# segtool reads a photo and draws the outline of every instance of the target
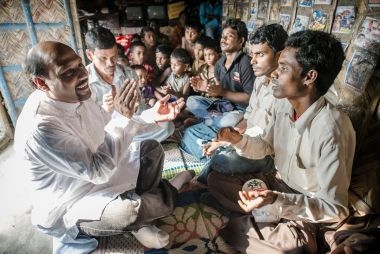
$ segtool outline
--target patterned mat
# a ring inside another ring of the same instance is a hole
[[[178,173],[187,170],[194,169],[197,175],[198,175],[203,168],[203,164],[193,156],[183,151],[179,148],[178,144],[174,143],[164,143],[163,146],[165,153],[165,157],[164,166],[162,174],[162,178],[166,179],[170,179]]]
[[[219,230],[227,223],[228,219],[212,208],[200,203],[199,200],[202,190],[181,193],[175,209],[171,215],[159,220],[156,225],[163,230],[169,233],[170,237],[170,242],[167,248],[156,250],[150,250],[146,249],[131,235],[128,236],[122,235],[100,238],[98,249],[93,253],[100,254],[133,253],[156,254],[167,253],[235,253],[218,235]]]
[[[172,253],[235,253],[218,235],[219,230],[224,227],[228,219],[212,208],[200,203],[200,195],[206,190],[197,190],[181,193],[172,214],[157,221],[156,225],[163,230],[169,233],[170,237],[170,243],[165,249],[153,250],[146,249],[131,235],[121,235],[99,238],[99,247],[92,253],[99,254],[140,253],[149,254]],[[164,167],[162,177],[166,179],[171,179],[176,174],[185,170],[193,169],[198,175],[204,165],[192,156],[180,150],[177,143],[170,142],[163,144],[165,155]]]

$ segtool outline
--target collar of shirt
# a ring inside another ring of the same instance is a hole
[[[97,72],[93,63],[91,63],[87,66],[87,70],[89,74],[89,84],[95,83],[99,83],[108,86],[109,84],[103,80],[99,74]],[[125,75],[122,69],[119,65],[116,65],[116,69],[115,70],[113,84],[115,85],[120,79],[124,80]]]
[[[240,58],[241,56],[245,54],[243,51],[244,50],[239,50],[235,56],[233,61],[229,69],[230,69],[234,66],[235,62],[237,62]],[[224,65],[226,60],[226,56],[223,52],[223,54],[220,60],[222,64],[223,67]]]
[[[297,121],[294,121],[294,109],[291,105],[288,100],[284,98],[284,103],[285,101],[286,100],[287,104],[278,107],[278,111],[287,115],[288,115],[290,121],[292,125],[294,125],[297,130],[300,134],[302,134],[306,128],[310,125],[310,123],[324,106],[326,105],[326,101],[324,97],[322,96],[316,101],[299,117]]]
[[[56,100],[53,99],[47,96],[43,91],[37,90],[36,93],[38,93],[40,98],[41,98],[41,101],[45,101],[49,107],[53,106],[60,112],[64,114],[66,113],[71,114],[76,111],[81,106],[83,102],[71,103],[64,102]]]

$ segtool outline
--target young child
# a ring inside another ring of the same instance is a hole
[[[150,83],[153,79],[154,75],[152,66],[144,61],[147,49],[144,43],[140,41],[133,41],[130,46],[128,56],[129,54],[130,65],[143,65],[147,71],[148,73],[148,83]]]
[[[202,26],[198,20],[188,20],[190,21],[186,21],[185,28],[185,35],[182,39],[182,48],[186,50],[190,55],[191,59],[195,59],[194,48],[195,48],[195,44],[197,40],[201,35],[202,30]]]
[[[156,100],[155,96],[154,95],[154,87],[149,84],[148,83],[147,77],[148,73],[144,66],[142,65],[132,65],[131,68],[134,69],[138,78],[138,83],[139,89],[141,93],[141,102],[138,109],[137,113],[149,108],[150,108],[155,104]]]
[[[202,91],[206,90],[201,86],[207,87],[208,83],[212,85],[216,83],[215,75],[214,72],[216,63],[220,56],[220,51],[219,44],[216,40],[210,39],[205,43],[203,51],[204,53],[205,64],[201,66],[199,70],[198,75],[191,78],[190,81],[191,87],[196,91]],[[201,95],[206,96],[206,93],[202,92]]]
[[[158,45],[156,49],[156,63],[154,67],[153,74],[154,72],[154,78],[152,81],[152,85],[155,87],[161,86],[171,73],[170,62],[170,56],[172,52],[172,48],[170,46],[166,45]]]
[[[175,100],[181,97],[187,98],[189,94],[190,90],[189,76],[188,71],[191,64],[191,58],[187,51],[181,48],[176,48],[172,53],[170,58],[171,70],[172,72],[165,82],[166,85],[156,88],[155,94],[157,99],[160,99],[166,95],[171,93],[172,97],[171,100]]]
[[[153,28],[147,26],[142,28],[140,36],[141,37],[141,41],[145,44],[146,48],[146,52],[144,60],[144,62],[150,64],[148,65],[154,66],[155,62],[155,51],[157,44],[157,36],[154,31]]]
[[[204,48],[207,42],[207,41],[211,39],[210,37],[202,36],[200,36],[197,40],[194,47],[194,58],[192,66],[192,75],[194,76],[199,74],[200,67],[204,64],[205,64],[204,53]]]

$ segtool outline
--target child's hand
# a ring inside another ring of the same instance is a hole
[[[206,92],[208,85],[208,84],[207,80],[202,77],[196,76],[190,78],[190,83],[191,87],[197,92],[199,91],[203,92]]]

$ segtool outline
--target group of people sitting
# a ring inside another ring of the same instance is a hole
[[[190,185],[207,188],[200,200],[214,207],[230,218],[228,225],[221,232],[221,236],[235,249],[243,253],[281,253],[291,251],[317,252],[318,232],[322,226],[338,224],[349,215],[348,194],[355,148],[355,133],[349,118],[332,105],[323,97],[340,71],[344,58],[344,52],[340,42],[328,33],[308,30],[295,33],[289,37],[280,24],[262,26],[249,36],[245,22],[231,18],[223,25],[220,44],[207,37],[200,36],[186,45],[171,50],[169,45],[154,46],[154,59],[147,59],[147,41],[156,39],[155,33],[143,28],[142,40],[133,42],[129,51],[129,66],[117,65],[118,51],[114,36],[105,28],[97,27],[86,34],[86,55],[92,63],[85,67],[82,60],[68,45],[52,41],[40,42],[28,52],[25,63],[25,71],[36,90],[29,97],[17,122],[15,138],[15,146],[27,163],[26,171],[34,186],[32,222],[38,229],[54,238],[54,252],[89,253],[97,247],[97,237],[119,234],[132,234],[147,248],[163,248],[169,244],[169,234],[153,225],[156,220],[172,213],[179,192]],[[160,143],[172,134],[175,127],[172,121],[182,117],[184,127],[181,148],[205,163],[202,173],[196,177],[193,170],[181,172],[169,181],[160,178],[165,154]],[[267,188],[242,190],[245,183],[252,179],[262,180]],[[192,38],[194,28],[186,28],[185,36]],[[249,42],[249,55],[243,50]]]

